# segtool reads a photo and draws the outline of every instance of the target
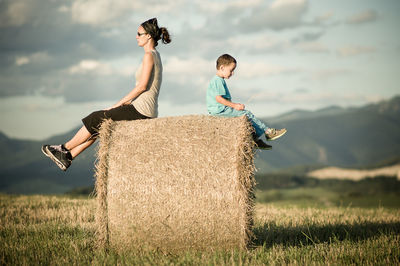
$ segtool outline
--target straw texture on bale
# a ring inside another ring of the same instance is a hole
[[[98,161],[96,167],[96,187],[98,207],[96,214],[97,231],[99,244],[119,249],[156,249],[168,252],[190,250],[244,249],[249,244],[252,223],[254,190],[254,143],[251,136],[252,128],[246,117],[229,118],[200,115],[172,117],[133,121],[104,122],[100,131],[100,143],[98,151]]]

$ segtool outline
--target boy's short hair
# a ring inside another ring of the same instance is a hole
[[[216,62],[216,66],[217,70],[218,70],[220,66],[224,65],[228,65],[232,63],[237,63],[235,58],[228,54],[224,54],[222,55],[218,58]]]

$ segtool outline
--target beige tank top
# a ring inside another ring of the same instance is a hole
[[[161,59],[159,54],[157,50],[152,50],[152,54],[154,62],[153,68],[151,72],[150,78],[145,91],[142,93],[135,99],[131,103],[135,108],[138,112],[148,117],[155,118],[158,116],[158,96],[162,81],[162,64]],[[136,86],[140,81],[142,73],[142,63],[135,74],[136,80]]]

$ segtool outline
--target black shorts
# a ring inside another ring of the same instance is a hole
[[[104,110],[96,111],[92,113],[86,117],[82,119],[82,121],[87,130],[93,135],[97,135],[100,127],[102,123],[105,119],[110,119],[114,121],[119,121],[126,120],[126,121],[142,119],[150,119],[150,117],[145,116],[138,112],[133,105],[129,104],[130,105],[124,105],[108,110]]]

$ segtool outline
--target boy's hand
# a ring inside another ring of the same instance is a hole
[[[234,105],[234,109],[238,110],[241,111],[239,110],[244,110],[245,109],[245,105],[243,104],[237,103]]]

